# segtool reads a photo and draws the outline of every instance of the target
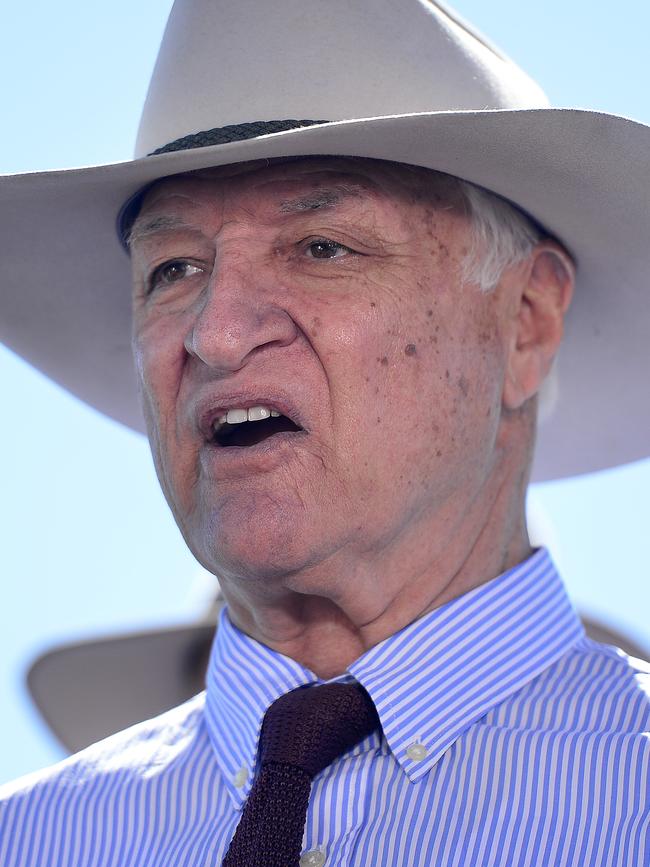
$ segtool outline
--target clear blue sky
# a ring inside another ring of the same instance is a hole
[[[0,453],[3,603],[0,609],[0,705],[3,709],[0,782],[50,762],[62,755],[30,707],[23,686],[24,669],[36,652],[58,641],[142,626],[187,620],[200,611],[199,568],[183,544],[159,492],[145,441],[78,403],[1,347],[0,365],[5,407],[0,434]],[[8,173],[108,162],[130,158],[139,113],[171,0],[114,0],[109,5],[63,0],[4,5],[0,77],[4,84],[3,134],[0,140],[0,171]],[[512,0],[458,0],[456,8],[540,81],[555,105],[587,107],[630,116],[650,123],[649,65],[646,41],[650,26],[650,5],[642,0],[609,4],[579,0],[526,4]],[[536,487],[531,498],[535,507],[543,510],[556,555],[574,598],[583,610],[598,615],[650,646],[650,559],[648,552],[650,460],[617,471]]]

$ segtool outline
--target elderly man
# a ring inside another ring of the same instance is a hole
[[[133,348],[146,425],[161,485],[191,552],[220,579],[226,601],[209,664],[206,692],[174,711],[102,742],[55,768],[7,787],[0,810],[0,862],[12,865],[513,865],[638,865],[650,858],[648,699],[641,671],[620,654],[586,640],[547,552],[531,550],[523,514],[540,394],[556,357],[573,293],[578,312],[569,364],[558,371],[567,449],[577,470],[598,466],[598,435],[572,450],[591,422],[570,406],[585,365],[603,366],[591,323],[617,285],[617,329],[627,328],[630,353],[646,341],[633,307],[645,284],[647,201],[635,183],[612,173],[618,159],[645,171],[648,130],[620,119],[550,111],[533,83],[439,5],[423,1],[328,4],[283,0],[268,17],[255,2],[186,1],[175,5],[151,87],[135,163],[50,177],[37,190],[44,212],[63,201],[76,209],[62,236],[43,232],[42,259],[53,279],[54,336],[40,356],[18,324],[13,341],[71,388],[135,427],[124,359],[124,252],[107,240],[114,216],[133,271]],[[69,343],[113,359],[111,383],[69,368]],[[38,180],[22,178],[13,190],[9,241],[18,245]],[[23,266],[10,274],[14,311],[29,303],[39,265],[27,276]],[[550,439],[540,443],[539,473],[563,472],[567,458]],[[641,441],[619,437],[620,458],[636,456]],[[92,263],[81,255],[98,236],[105,241]],[[625,228],[612,221],[605,208],[630,217]],[[408,51],[389,53],[397,31]]]

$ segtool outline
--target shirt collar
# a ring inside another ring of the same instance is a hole
[[[206,724],[227,789],[236,807],[240,808],[245,800],[252,784],[257,754],[259,736],[264,715],[271,704],[282,695],[298,687],[320,682],[316,675],[294,660],[274,651],[238,630],[231,622],[225,605],[220,612],[216,636],[212,648],[207,673]]]
[[[529,559],[494,579],[432,611],[361,655],[338,680],[353,677],[367,689],[376,707],[388,746],[407,777],[414,782],[426,774],[462,733],[504,699],[513,694],[559,658],[584,632],[547,550],[539,549]],[[251,787],[263,715],[274,699],[299,686],[322,682],[315,674],[297,662],[262,645],[233,626],[224,607],[211,654],[207,680],[206,722],[221,771],[235,805],[241,807]]]
[[[567,596],[561,580],[546,549],[539,549],[527,560],[490,581],[432,611],[373,648],[351,665],[348,671],[368,690],[377,708],[385,736],[392,753],[409,778],[414,781],[426,774],[463,732],[503,700],[512,695],[559,658],[584,634],[583,627]]]

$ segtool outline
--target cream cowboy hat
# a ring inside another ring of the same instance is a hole
[[[146,102],[134,161],[75,170],[5,177],[0,184],[0,244],[4,245],[0,298],[0,339],[65,387],[101,411],[138,430],[143,430],[129,351],[129,263],[114,228],[121,208],[136,192],[160,177],[210,166],[267,158],[344,154],[416,164],[458,175],[512,200],[567,246],[578,263],[578,284],[558,365],[559,389],[554,412],[541,428],[533,477],[538,480],[586,472],[647,455],[650,407],[647,395],[649,348],[650,195],[650,128],[629,120],[594,112],[549,108],[539,88],[485,39],[440,3],[425,0],[284,0],[177,0],[168,24]]]

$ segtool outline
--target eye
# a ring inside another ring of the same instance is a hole
[[[152,273],[148,281],[148,291],[150,292],[160,286],[166,286],[180,281],[201,271],[200,268],[184,260],[171,260],[157,267]]]
[[[308,243],[306,247],[306,251],[308,258],[317,259],[328,259],[339,258],[345,255],[353,252],[350,248],[337,242],[326,239],[318,239]]]

